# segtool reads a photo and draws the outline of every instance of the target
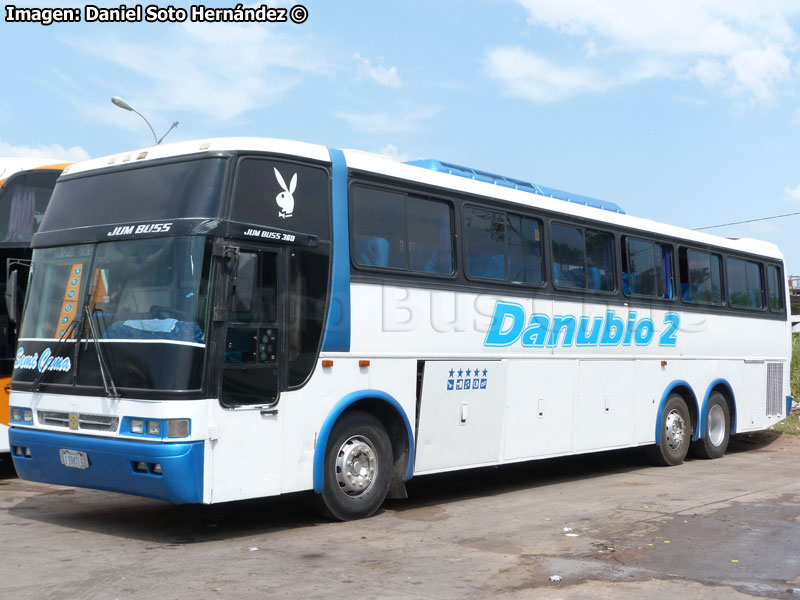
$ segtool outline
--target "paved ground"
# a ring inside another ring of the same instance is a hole
[[[650,467],[640,451],[625,451],[421,478],[409,484],[410,500],[391,502],[369,521],[330,524],[308,513],[302,495],[213,506],[178,507],[150,500],[72,488],[62,488],[19,481],[6,471],[0,482],[0,597],[7,600],[269,598],[428,598],[579,599],[702,598],[732,600],[755,597],[800,598],[792,590],[800,587],[800,437],[762,434],[734,439],[728,456],[717,461],[690,461],[674,469]]]

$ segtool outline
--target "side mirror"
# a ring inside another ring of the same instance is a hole
[[[18,302],[18,287],[17,283],[18,279],[18,270],[11,270],[8,275],[6,283],[5,298],[7,313],[10,321],[16,323],[18,316],[17,312]]]

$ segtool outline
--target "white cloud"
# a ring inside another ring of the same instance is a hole
[[[125,89],[118,92],[139,111],[151,115],[158,111],[168,114],[178,111],[191,111],[222,120],[229,120],[251,110],[269,105],[285,95],[307,75],[325,73],[328,68],[325,59],[311,49],[302,37],[285,34],[274,28],[245,24],[219,24],[183,23],[170,28],[168,36],[153,37],[149,43],[138,40],[134,42],[110,35],[89,39],[70,39],[65,42],[120,67],[127,81],[133,74],[148,82],[146,86],[137,85],[137,94],[126,95]]]
[[[607,0],[600,2],[594,0],[517,0],[528,12],[528,22],[581,40],[594,64],[605,58],[600,68],[588,69],[576,66],[539,63],[538,67],[545,69],[544,75],[533,74],[540,85],[554,79],[559,89],[553,95],[559,99],[581,93],[632,84],[641,79],[629,75],[630,70],[639,71],[642,64],[649,64],[649,77],[678,78],[694,78],[706,86],[754,104],[771,104],[783,85],[792,80],[792,59],[797,54],[798,38],[789,23],[790,18],[800,13],[800,4],[787,2],[753,2],[746,0]],[[495,74],[509,93],[524,96],[541,103],[541,93],[530,93],[530,89],[512,69],[505,69]],[[501,51],[520,50],[512,48],[495,48],[488,53],[490,66]],[[560,68],[565,70],[564,76],[555,76],[551,71]],[[524,64],[529,68],[538,66],[528,58]],[[528,88],[528,93],[520,94],[520,87]]]
[[[38,158],[55,159],[67,161],[75,161],[88,160],[90,156],[87,151],[78,146],[66,148],[59,144],[55,144],[32,146],[16,146],[0,141],[0,157],[31,158]]]
[[[389,143],[379,150],[376,153],[399,162],[406,162],[412,160],[411,156],[408,153],[401,151],[394,145]]]
[[[676,96],[675,99],[681,102],[698,106],[708,106],[708,101],[696,98],[684,96]]]
[[[508,95],[525,98],[541,104],[558,101],[580,93],[592,91],[601,91],[610,87],[611,83],[594,70],[588,67],[559,65],[519,47],[506,47],[492,49],[487,55],[486,68],[490,76],[502,82]]]
[[[796,187],[785,186],[783,199],[788,202],[795,204],[800,205],[800,183]]]
[[[348,122],[355,130],[372,134],[394,134],[406,132],[418,129],[424,121],[431,119],[439,112],[439,108],[421,108],[409,106],[405,106],[400,114],[390,114],[386,112],[352,113],[338,113],[337,116]]]
[[[382,65],[373,66],[370,60],[357,53],[353,57],[359,64],[359,77],[365,77],[372,80],[385,87],[392,88],[400,87],[403,85],[401,81],[396,67],[387,68]]]

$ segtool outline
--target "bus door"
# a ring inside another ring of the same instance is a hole
[[[213,501],[280,493],[279,473],[281,438],[276,406],[285,376],[284,337],[285,314],[281,283],[285,277],[285,250],[262,249],[241,247],[237,249],[229,272],[227,314],[224,322],[218,322],[224,329],[220,405],[214,425],[217,439],[213,443]],[[215,309],[215,320],[221,317],[219,309]]]

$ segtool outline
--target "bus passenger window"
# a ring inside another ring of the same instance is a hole
[[[777,267],[769,265],[771,266],[767,266],[767,277],[768,303],[770,311],[775,312],[781,311],[783,307],[782,296],[783,289],[779,282],[781,282],[780,271]]]
[[[585,288],[585,252],[584,237],[582,229],[560,224],[553,224],[551,229],[552,237],[553,257],[554,283],[562,287]]]
[[[553,270],[554,284],[561,287],[586,289],[604,291],[613,291],[615,287],[613,261],[614,263],[613,236],[609,233],[554,223],[551,228],[553,253]]]
[[[683,248],[680,252],[680,261],[681,297],[686,302],[697,302],[719,304],[725,301],[722,293],[721,260],[719,255],[697,250]]]
[[[452,224],[450,204],[444,202],[409,196],[401,193],[354,185],[351,195],[351,208],[353,228],[353,241],[352,254],[354,262],[360,266],[398,269],[417,272],[448,275],[453,273]]]
[[[611,291],[615,290],[613,261],[614,263],[613,238],[612,234],[587,229],[586,232],[587,288],[592,290]]]
[[[727,258],[727,270],[729,299],[731,306],[750,308],[763,308],[763,288],[761,279],[761,266],[757,263],[734,258]]]
[[[506,231],[505,213],[469,207],[465,207],[464,211],[466,244],[466,268],[468,276],[489,279],[506,279],[505,237]]]
[[[651,241],[628,237],[625,241],[626,251],[622,254],[623,264],[623,291],[625,295],[638,295],[672,299],[672,283],[671,254],[670,247]]]
[[[354,238],[354,260],[357,265],[408,269],[404,244],[405,235],[404,224],[404,195],[392,192],[359,186],[355,186],[352,191],[352,218]]]
[[[413,271],[442,274],[451,274],[453,270],[452,249],[452,238],[450,212],[449,204],[409,196],[406,200],[407,233],[408,237],[409,267]]]
[[[542,256],[541,247],[542,243],[541,228],[541,222],[535,219],[526,218],[515,215],[507,215],[508,261],[508,276],[511,281],[538,284],[542,283]]]

